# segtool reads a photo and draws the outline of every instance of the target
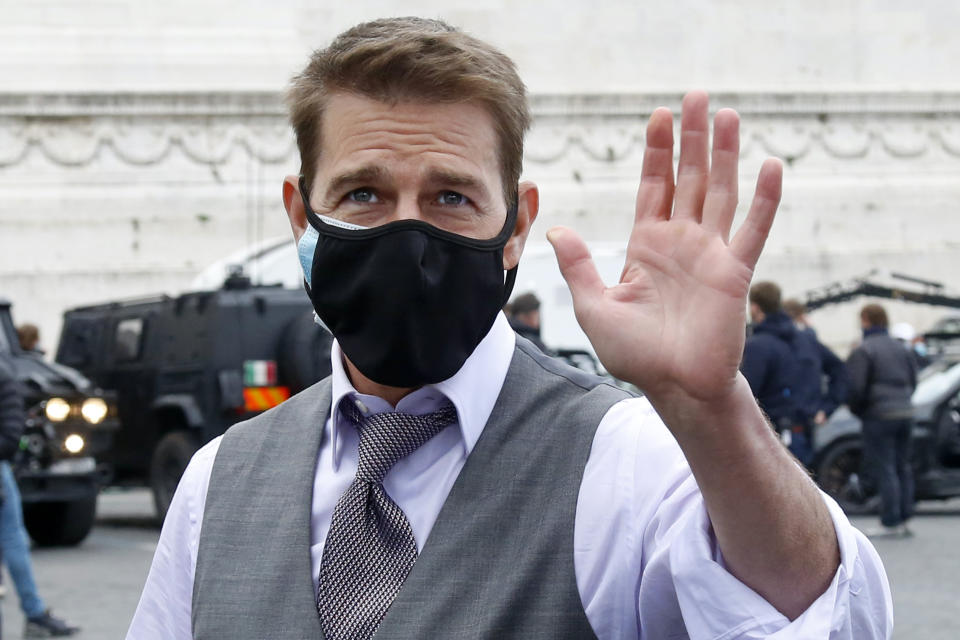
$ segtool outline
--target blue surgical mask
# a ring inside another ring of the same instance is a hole
[[[307,285],[311,285],[311,275],[313,259],[316,250],[316,246],[320,236],[314,226],[308,225],[306,230],[297,243],[298,256]]]
[[[297,244],[298,256],[306,282],[311,286],[311,278],[312,266],[317,244],[319,239],[318,231],[311,225],[307,225],[307,229],[301,237]],[[317,217],[324,222],[333,226],[349,230],[360,230],[368,228],[363,226],[350,223],[330,217],[318,214]]]
[[[311,281],[312,265],[319,237],[317,230],[310,224],[297,243],[298,256],[306,282],[309,288]],[[350,230],[359,230],[368,228],[318,214],[319,218],[324,222],[334,226]],[[314,311],[314,322],[327,331],[331,331]]]

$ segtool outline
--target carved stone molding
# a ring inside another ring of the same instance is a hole
[[[224,164],[234,147],[263,163],[289,162],[295,155],[294,141],[286,121],[281,96],[275,93],[195,93],[191,94],[66,94],[58,95],[0,94],[0,168],[15,166],[34,152],[61,166],[86,166],[108,152],[129,166],[145,166],[163,163],[175,148],[200,165]],[[755,146],[770,154],[796,161],[817,149],[836,159],[857,159],[876,151],[894,159],[909,160],[936,151],[960,159],[960,93],[850,93],[734,93],[713,95],[713,104],[734,107],[744,116],[744,156]],[[618,94],[558,95],[532,95],[531,102],[535,123],[527,144],[526,162],[544,165],[561,162],[576,148],[596,162],[617,163],[643,148],[645,118],[660,104],[678,108],[680,94]]]

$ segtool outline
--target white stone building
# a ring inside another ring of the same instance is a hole
[[[79,304],[184,289],[205,265],[262,239],[289,233],[279,196],[282,177],[299,168],[280,99],[285,85],[313,49],[356,21],[384,15],[413,14],[442,17],[501,47],[516,60],[533,96],[535,125],[527,144],[524,175],[542,186],[542,210],[516,290],[536,286],[548,307],[545,330],[547,342],[576,342],[570,311],[543,236],[552,224],[571,224],[592,242],[612,275],[631,220],[647,115],[659,104],[677,107],[683,91],[696,86],[711,91],[714,106],[733,106],[743,115],[741,202],[745,211],[760,162],[769,154],[786,160],[784,200],[757,278],[778,280],[789,295],[883,267],[960,287],[960,216],[954,215],[960,195],[960,4],[929,0],[907,4],[890,0],[728,3],[680,0],[671,3],[496,0],[325,3],[302,0],[245,1],[0,0],[0,295],[12,299],[17,320],[40,324],[47,349],[55,348],[61,310]],[[856,337],[858,301],[819,311],[812,318],[827,341],[842,348]],[[892,316],[924,328],[947,310],[891,303]]]

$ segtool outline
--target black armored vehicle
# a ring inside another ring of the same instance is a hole
[[[40,545],[73,545],[82,541],[93,527],[99,490],[109,477],[109,468],[102,463],[102,456],[109,448],[112,435],[118,426],[114,395],[99,389],[79,372],[68,367],[45,361],[38,355],[21,349],[12,319],[10,303],[0,298],[0,352],[10,355],[24,398],[27,418],[18,453],[13,462],[13,470],[22,496],[25,526],[31,537]]]
[[[238,271],[228,278],[220,289],[87,306],[66,311],[56,361],[81,371],[99,385],[116,392],[121,426],[104,459],[113,466],[115,485],[150,485],[159,517],[163,518],[183,471],[195,451],[235,423],[277,405],[330,373],[329,352],[332,336],[314,322],[313,309],[303,290],[254,285]]]

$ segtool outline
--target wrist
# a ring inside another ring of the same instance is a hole
[[[727,453],[734,459],[750,453],[768,453],[774,449],[780,453],[783,448],[774,434],[768,419],[759,407],[745,378],[739,372],[730,387],[728,392],[708,399],[698,398],[679,391],[667,393],[648,394],[648,399],[678,441],[686,456],[692,462],[702,455],[714,459]]]

